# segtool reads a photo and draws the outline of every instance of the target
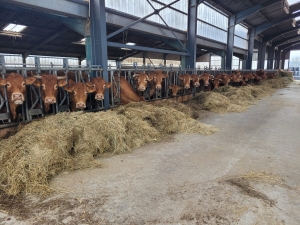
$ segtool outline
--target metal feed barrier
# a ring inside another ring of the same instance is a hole
[[[130,67],[124,67],[118,66],[113,68],[109,66],[108,71],[109,78],[108,82],[112,82],[112,86],[109,90],[109,95],[104,97],[109,99],[109,108],[118,107],[121,103],[120,78],[122,76],[128,81],[132,88],[136,91],[136,82],[133,78],[133,74],[144,73],[148,74],[155,70],[159,70],[168,75],[163,81],[162,90],[156,90],[153,96],[150,96],[150,84],[142,94],[146,101],[153,101],[163,99],[172,98],[169,86],[172,84],[180,85],[179,75],[186,74],[201,74],[205,72],[215,76],[219,73],[223,73],[231,74],[233,70],[217,70],[185,69],[169,67],[162,67],[156,68],[148,66],[138,66],[135,64]],[[38,57],[35,58],[35,64],[5,64],[4,57],[0,55],[0,69],[2,78],[5,78],[5,74],[12,72],[17,72],[27,78],[27,73],[32,72],[38,75],[44,73],[56,75],[60,72],[63,72],[66,76],[68,72],[74,72],[76,82],[85,82],[82,75],[84,73],[88,74],[87,80],[90,81],[91,77],[103,77],[103,69],[99,66],[88,65],[84,67],[78,66],[69,66],[67,60],[64,60],[64,65],[41,65]],[[26,98],[25,102],[21,107],[17,122],[12,122],[8,101],[8,99],[6,87],[3,88],[4,93],[0,95],[0,129],[7,127],[14,126],[21,122],[27,122],[37,118],[44,117],[45,113],[43,106],[41,92],[42,94],[41,88],[33,85],[26,86]],[[56,103],[51,105],[50,115],[70,110],[70,102],[68,93],[63,88],[59,87],[57,99]],[[103,101],[93,101],[91,94],[88,94],[86,109],[83,111],[99,111],[105,109]],[[193,88],[193,90],[188,90],[183,89],[178,95],[179,96],[195,94],[201,90],[201,88]],[[242,73],[255,72],[250,70],[239,70]],[[265,70],[268,72],[272,72],[275,70]]]

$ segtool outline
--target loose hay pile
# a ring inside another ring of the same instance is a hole
[[[191,100],[186,105],[198,105],[202,109],[221,114],[231,112],[242,112],[246,110],[254,101],[263,97],[268,96],[275,92],[276,89],[285,87],[285,86],[293,81],[293,79],[288,72],[281,72],[280,78],[271,79],[262,81],[259,85],[248,86],[238,87],[227,86],[221,87],[217,90],[212,92],[203,92],[199,93]]]
[[[192,118],[192,111],[178,102],[175,108],[170,106],[174,103],[169,103],[165,105],[158,106],[142,103],[132,103],[109,112],[87,113],[78,112],[74,113],[62,113],[44,118],[39,121],[34,121],[27,125],[15,135],[0,141],[0,190],[10,195],[16,195],[23,192],[28,193],[45,194],[51,191],[50,187],[48,186],[50,178],[63,170],[68,170],[81,169],[96,166],[100,166],[99,162],[95,158],[105,153],[122,153],[130,151],[132,148],[141,146],[147,143],[160,140],[165,135],[179,132],[190,133],[200,133],[206,135],[214,133],[217,129],[211,126],[202,124]],[[182,113],[176,109],[184,109]]]

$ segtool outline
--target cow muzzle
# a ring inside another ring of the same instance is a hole
[[[21,93],[13,93],[12,96],[12,101],[16,104],[23,104],[24,100],[24,95]]]
[[[191,86],[187,85],[183,87],[186,89],[189,89],[190,87]]]
[[[104,99],[104,95],[102,94],[96,94],[95,97],[96,100],[100,100],[99,101]]]
[[[56,98],[54,97],[46,97],[45,99],[45,103],[49,104],[53,104],[56,103]]]
[[[142,86],[139,86],[138,90],[141,91],[145,91],[146,88]]]
[[[199,82],[195,82],[194,86],[197,87],[201,86],[200,85],[200,83]]]
[[[162,86],[161,85],[157,85],[156,88],[157,90],[161,90],[162,88]]]
[[[82,102],[78,103],[76,105],[77,110],[78,109],[82,109],[86,108],[86,104]]]

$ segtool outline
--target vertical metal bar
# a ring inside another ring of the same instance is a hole
[[[260,42],[259,51],[258,60],[257,69],[264,69],[265,58],[266,48],[266,43],[268,42],[264,41],[261,44]]]
[[[273,46],[269,48],[268,57],[268,69],[273,69],[273,65],[274,57],[275,48]]]
[[[39,57],[34,57],[35,62],[35,66],[37,69],[37,73],[39,76],[41,72],[40,59]]]
[[[228,23],[227,41],[226,61],[226,69],[232,69],[233,50],[234,45],[234,41],[235,25],[235,15],[231,15],[229,18]]]
[[[5,79],[6,70],[5,65],[5,59],[4,55],[0,55],[0,65],[2,68],[1,70],[2,78]],[[4,86],[4,99],[6,107],[6,112],[10,114],[11,116],[10,112],[9,103],[8,104],[7,88],[8,87]],[[8,122],[11,122],[11,119],[9,119]]]
[[[286,52],[282,52],[281,55],[281,62],[280,69],[284,69],[285,61]]]
[[[187,65],[191,68],[195,68],[196,66],[196,49],[197,29],[197,8],[198,10],[197,0],[189,0],[188,7],[188,25],[187,40],[187,44],[186,42],[187,49],[190,54],[191,55],[187,57]]]
[[[92,0],[90,1],[91,5],[91,9],[90,7],[91,15],[91,37],[92,55],[92,59],[93,65],[101,65],[103,69],[103,77],[105,81],[108,81],[108,67],[107,46],[106,23],[105,0]],[[104,105],[104,109],[107,110],[109,107],[109,91],[107,88],[105,91]]]
[[[248,48],[248,52],[246,64],[246,69],[250,69],[251,71],[252,67],[253,52],[254,46],[254,40],[255,32],[255,28],[253,28],[248,32],[250,32],[249,35]]]

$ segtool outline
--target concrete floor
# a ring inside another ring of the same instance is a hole
[[[179,134],[161,142],[148,145],[135,150],[131,153],[103,159],[104,168],[62,173],[53,180],[51,186],[61,192],[43,201],[29,200],[26,207],[30,207],[29,215],[23,222],[11,216],[7,221],[8,216],[0,212],[0,224],[184,224],[300,224],[300,86],[297,82],[288,87],[277,91],[273,96],[262,99],[243,113],[235,113],[224,115],[203,112],[201,116],[201,122],[218,126],[221,130],[210,136]],[[251,173],[260,174],[260,178],[244,180],[237,177]]]

